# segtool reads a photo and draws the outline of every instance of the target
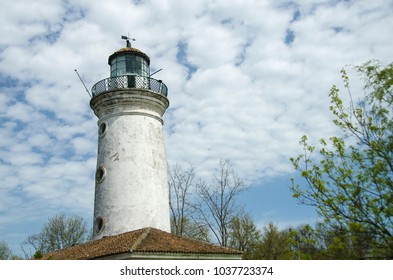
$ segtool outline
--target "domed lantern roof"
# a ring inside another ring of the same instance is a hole
[[[149,66],[150,64],[150,59],[145,53],[140,50],[136,48],[128,47],[124,47],[126,48],[122,48],[110,55],[108,59],[108,64],[111,65],[111,60],[118,56],[119,55],[126,53],[135,55],[143,57],[147,62]]]

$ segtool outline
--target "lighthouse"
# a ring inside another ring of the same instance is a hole
[[[74,260],[101,259],[111,260],[152,259],[177,259],[181,260],[200,259],[241,259],[242,252],[175,235],[170,233],[169,192],[167,178],[167,169],[163,133],[163,116],[170,103],[167,98],[168,90],[164,82],[151,78],[157,71],[150,74],[150,59],[143,51],[131,47],[130,38],[122,36],[126,41],[126,47],[120,49],[109,56],[110,76],[96,83],[92,88],[90,107],[98,118],[98,148],[95,178],[95,189],[93,235],[94,240],[44,254],[40,259]]]
[[[92,95],[90,106],[98,118],[98,142],[97,163],[95,177],[95,189],[93,235],[94,240],[148,227],[170,232],[169,203],[169,196],[167,178],[167,166],[164,143],[163,130],[163,116],[169,105],[167,97],[168,90],[165,84],[160,80],[153,79],[150,74],[150,58],[143,52],[131,46],[129,38],[122,36],[126,41],[126,47],[120,49],[109,56],[108,61],[110,68],[110,77],[97,82],[92,89]]]

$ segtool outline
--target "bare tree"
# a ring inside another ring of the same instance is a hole
[[[245,189],[242,181],[236,174],[230,161],[228,160],[221,160],[219,163],[218,168],[214,170],[210,183],[201,180],[197,185],[196,189],[196,193],[199,200],[194,206],[198,220],[207,226],[219,245],[224,246],[228,246],[230,221],[241,212],[241,207],[238,206],[236,202],[236,197]]]
[[[171,229],[172,233],[179,236],[184,236],[186,224],[188,220],[188,216],[190,212],[189,201],[189,197],[191,194],[194,178],[195,177],[194,168],[190,165],[185,171],[180,164],[177,163],[169,168],[169,183],[168,181],[170,195],[169,200],[171,216]]]
[[[194,184],[195,176],[194,167],[190,164],[186,169],[177,163],[169,168],[168,182],[170,193],[169,201],[170,205],[171,223],[171,232],[176,235],[181,236],[188,237],[205,241],[208,241],[208,228],[203,224],[198,223],[193,216],[193,209],[191,201],[193,197],[193,192],[195,189],[195,182]]]
[[[39,253],[38,255],[57,250],[66,248],[87,241],[89,237],[89,232],[87,229],[86,223],[82,217],[76,216],[67,217],[64,213],[61,213],[49,218],[47,223],[43,227],[40,233],[31,235],[21,244],[22,249],[28,259],[32,256],[30,249],[32,247],[35,253]]]
[[[11,258],[12,254],[10,249],[8,245],[5,241],[0,241],[0,260],[7,260]]]

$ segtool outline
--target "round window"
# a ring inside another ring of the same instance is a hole
[[[95,230],[97,234],[101,232],[103,230],[104,226],[104,221],[102,217],[97,217],[95,220]]]
[[[100,166],[100,168],[99,166],[96,172],[96,181],[97,183],[101,183],[105,178],[106,174],[106,169],[104,167]]]
[[[99,127],[98,131],[99,137],[103,137],[106,133],[108,129],[108,124],[104,122],[100,124]]]

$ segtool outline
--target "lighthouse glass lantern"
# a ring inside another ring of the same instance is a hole
[[[110,74],[111,78],[115,78],[110,86],[110,87],[131,88],[149,88],[149,80],[150,74],[149,72],[150,60],[148,56],[140,50],[128,46],[114,53],[109,57],[108,62],[110,66]]]
[[[143,53],[134,49],[130,48],[126,48],[120,50],[109,57],[109,61],[108,62],[110,66],[111,76],[112,77],[120,76],[125,75],[131,75],[143,77],[149,77],[149,66],[150,62],[148,57]]]

